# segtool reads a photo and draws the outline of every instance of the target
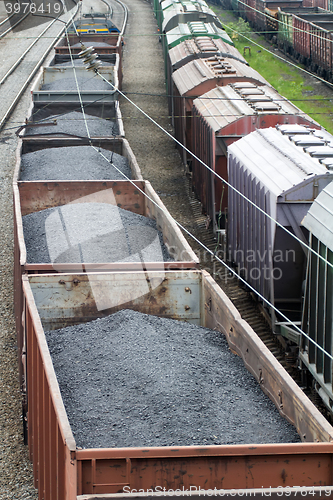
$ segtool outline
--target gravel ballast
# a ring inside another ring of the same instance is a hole
[[[247,371],[239,357],[231,353],[226,340],[221,333],[187,323],[148,315],[129,310],[123,310],[108,317],[46,333],[47,340],[70,423],[78,446],[85,448],[235,444],[300,442],[300,438],[293,426],[281,417],[274,405],[264,394],[255,380]]]
[[[163,242],[162,233],[157,230],[155,221],[145,217],[106,203],[77,203],[49,209],[23,216],[23,227],[27,253],[27,262],[32,263],[81,263],[134,262],[155,262],[171,260],[166,247]]]
[[[88,137],[85,121],[86,121],[88,128],[91,137],[100,137],[115,136],[119,134],[119,128],[117,124],[114,120],[99,118],[93,116],[85,113],[85,119],[84,121],[82,112],[75,111],[58,115],[54,115],[48,116],[45,120],[43,110],[34,113],[33,119],[36,124],[41,119],[50,124],[53,120],[57,121],[56,125],[40,125],[37,127],[27,127],[26,131],[26,135],[55,134],[69,134],[84,137]]]
[[[110,161],[112,158],[112,164],[106,160],[103,156],[90,146],[74,146],[72,147],[49,148],[27,153],[22,155],[21,162],[20,180],[26,181],[43,180],[125,180],[124,174],[128,179],[132,178],[131,171],[126,158],[116,153],[100,148],[99,151]]]

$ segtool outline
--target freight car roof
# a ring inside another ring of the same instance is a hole
[[[318,126],[310,117],[304,114],[295,106],[283,97],[274,89],[268,85],[257,86],[248,82],[240,82],[240,83],[223,87],[217,87],[194,100],[194,105],[198,111],[205,119],[214,132],[222,131],[230,124],[247,116],[262,114],[281,114],[300,115],[314,125]]]
[[[199,59],[191,61],[173,73],[172,78],[181,96],[193,91],[200,96],[207,88],[207,87],[201,91],[198,87],[202,84],[207,83],[210,87],[223,84],[231,83],[234,81],[238,82],[241,78],[251,80],[256,83],[260,83],[268,86],[269,84],[259,73],[252,68],[238,61],[216,56],[205,59]]]
[[[221,39],[214,39],[208,36],[203,37],[197,37],[188,39],[171,49],[170,48],[169,55],[170,61],[174,71],[175,71],[189,62],[194,59],[211,57],[215,55],[228,58],[235,59],[247,65],[248,65],[247,61],[239,52],[236,48],[226,43]]]
[[[307,228],[312,234],[333,252],[333,182],[332,182],[326,186],[313,203],[307,214],[302,222],[303,226]]]
[[[193,2],[187,2],[183,4],[179,3],[174,4],[162,12],[163,16],[162,31],[167,32],[174,28],[179,24],[198,20],[205,22],[213,22],[222,29],[221,23],[214,12],[205,3]],[[163,10],[164,1],[161,5]]]
[[[228,149],[229,155],[239,160],[246,170],[272,193],[277,197],[283,194],[284,201],[311,201],[306,192],[300,192],[303,185],[307,184],[307,181],[315,176],[327,176],[329,173],[325,166],[321,165],[317,159],[313,158],[305,152],[303,148],[294,144],[288,137],[275,128],[267,128],[258,130],[233,143]]]
[[[167,46],[170,49],[174,47],[185,40],[189,38],[207,36],[214,38],[219,38],[223,40],[230,45],[234,45],[232,41],[226,32],[212,23],[206,23],[199,21],[195,22],[189,22],[185,24],[180,24],[175,28],[166,33]]]
[[[160,3],[160,8],[164,11],[170,8],[173,9],[180,9],[184,12],[195,9],[201,6],[206,7],[207,7],[207,3],[203,0],[162,0]]]

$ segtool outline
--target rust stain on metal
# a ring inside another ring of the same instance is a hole
[[[283,469],[281,473],[281,477],[284,484],[286,481],[287,475],[285,469]]]
[[[212,310],[212,300],[210,297],[208,301],[207,302],[206,304],[205,302],[205,308],[210,311]]]

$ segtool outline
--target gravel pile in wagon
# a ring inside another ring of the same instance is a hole
[[[87,130],[85,122],[86,121],[89,131],[91,137],[95,137],[114,136],[119,134],[119,129],[117,124],[114,120],[96,117],[85,113],[85,121],[82,112],[73,111],[69,113],[65,113],[61,115],[52,115],[45,118],[42,112],[38,112],[34,114],[34,122],[37,123],[41,117],[42,119],[41,124],[37,127],[27,127],[26,131],[26,135],[53,134],[61,134],[59,133],[74,135],[83,137],[87,137]],[[42,125],[43,121],[48,124],[53,122],[56,119],[56,125]]]
[[[148,315],[130,310],[123,310],[112,315],[87,323],[46,332],[47,340],[69,420],[78,446],[86,448],[235,444],[300,442],[300,438],[293,426],[281,417],[273,404],[261,390],[255,379],[247,371],[241,359],[230,352],[227,342],[221,333],[187,323]]]
[[[27,263],[96,263],[119,262],[160,262],[172,260],[163,241],[162,233],[158,231],[154,220],[107,203],[76,203],[48,209],[23,216],[23,228],[27,254]]]
[[[21,162],[20,180],[24,181],[43,180],[125,180],[124,174],[128,179],[132,177],[131,171],[126,158],[116,153],[100,148],[99,150],[105,157],[101,156],[96,150],[89,146],[74,146],[72,147],[49,148],[27,153],[22,155]]]
[[[78,86],[80,91],[112,91],[115,89],[113,87],[99,77],[94,75],[88,78],[77,77]],[[49,90],[72,91],[77,91],[77,86],[76,81],[73,76],[72,77],[64,78],[45,84],[41,85],[41,90]]]

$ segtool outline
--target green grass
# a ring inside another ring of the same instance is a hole
[[[244,47],[250,47],[251,55],[247,49],[244,58],[249,62],[250,66],[260,73],[280,94],[292,102],[303,111],[310,116],[331,133],[333,134],[333,89],[332,92],[332,100],[328,100],[325,96],[315,95],[308,95],[314,90],[313,87],[306,85],[303,72],[280,60],[271,53],[266,51],[263,45],[264,41],[263,37],[257,36],[254,43],[251,27],[241,18],[230,21],[224,26],[229,35],[233,40],[238,51],[244,55]],[[219,8],[214,8],[215,12],[221,17],[222,22],[224,17]],[[277,53],[272,45],[268,50]],[[235,37],[235,30],[241,35]],[[230,12],[228,16],[230,19]]]

